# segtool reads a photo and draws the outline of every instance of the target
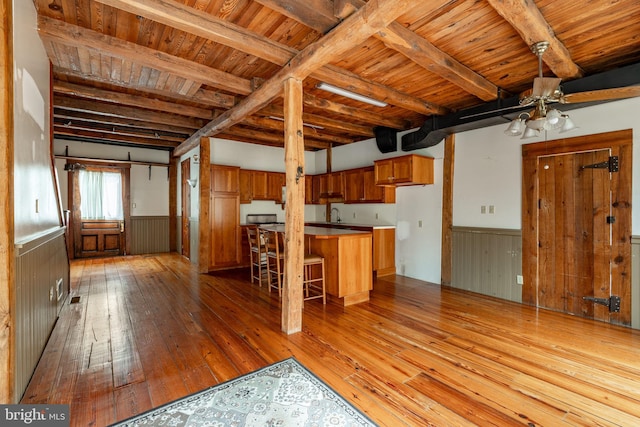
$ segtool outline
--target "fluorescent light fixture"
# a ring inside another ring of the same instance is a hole
[[[303,126],[306,126],[310,128],[322,130],[325,127],[321,126],[312,124],[304,123],[303,122]],[[269,116],[267,117],[273,120],[282,121],[283,123],[284,119],[283,118],[275,116]]]
[[[319,89],[323,90],[339,95],[355,100],[367,103],[375,106],[382,107],[386,107],[388,104],[384,102],[373,99],[362,95],[339,88],[323,82],[322,82],[315,86]]]

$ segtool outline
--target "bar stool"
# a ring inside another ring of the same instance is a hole
[[[284,250],[283,233],[269,230],[265,230],[263,235],[264,235],[267,257],[267,266],[269,291],[270,293],[272,288],[277,288],[279,297],[282,297],[282,284],[284,280],[284,263],[285,257]]]
[[[326,304],[325,273],[325,268],[324,257],[313,253],[309,253],[304,255],[304,259],[303,300],[305,301],[320,298],[322,298],[323,304]],[[321,276],[314,278],[312,273],[313,267],[319,265],[321,268]],[[318,282],[322,282],[319,285]]]
[[[262,238],[257,227],[246,227],[247,235],[250,248],[250,253],[251,283],[255,282],[256,278],[261,288],[263,280],[267,279],[267,254],[265,246],[262,242]],[[257,269],[257,275],[255,274]]]

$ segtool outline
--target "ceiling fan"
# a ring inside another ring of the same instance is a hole
[[[549,42],[543,41],[532,44],[531,50],[538,58],[538,76],[534,80],[532,89],[521,93],[518,108],[533,106],[533,110],[519,114],[510,124],[504,133],[511,136],[522,136],[523,139],[537,136],[543,130],[559,130],[562,134],[576,127],[568,115],[554,108],[549,108],[550,103],[559,103],[563,104],[602,101],[621,99],[640,96],[640,86],[635,86],[587,91],[568,94],[564,94],[560,85],[562,79],[555,77],[544,77],[542,73],[542,57],[549,46]]]

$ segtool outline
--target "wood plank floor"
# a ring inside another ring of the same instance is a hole
[[[288,337],[280,331],[280,305],[277,295],[248,282],[248,269],[209,275],[200,275],[176,253],[72,262],[72,296],[80,296],[80,302],[66,305],[21,403],[70,403],[73,426],[106,425],[283,359],[293,356],[381,426],[562,425],[640,426],[640,331],[594,322],[396,276],[376,280],[370,301],[346,308],[316,300],[305,303],[302,332]]]

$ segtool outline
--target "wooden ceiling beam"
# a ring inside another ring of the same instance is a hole
[[[155,123],[173,125],[181,127],[193,127],[198,129],[207,122],[201,119],[192,118],[165,113],[142,110],[137,108],[104,104],[98,105],[94,102],[55,95],[54,98],[54,106],[61,109],[102,115],[127,119],[131,119]]]
[[[244,119],[241,124],[258,128],[267,129],[284,133],[284,121],[276,120],[266,117],[251,116]],[[306,126],[303,127],[305,135],[320,141],[325,141],[329,143],[342,144],[347,144],[351,142],[351,139],[325,133],[329,129],[318,129],[310,128]]]
[[[84,99],[102,102],[110,104],[123,105],[151,110],[155,110],[164,112],[209,120],[213,119],[213,114],[211,110],[163,101],[156,99],[89,87],[66,82],[56,81],[53,85],[53,89],[54,93]]]
[[[63,126],[70,128],[101,130],[133,135],[142,136],[155,137],[156,134],[169,138],[177,138],[180,142],[190,135],[191,132],[184,133],[184,132],[162,130],[153,128],[145,128],[101,122],[97,122],[93,120],[85,120],[78,118],[67,118],[54,115],[54,125]]]
[[[98,132],[109,135],[112,135],[125,138],[127,137],[131,137],[156,141],[160,140],[168,142],[179,143],[184,140],[184,137],[162,134],[158,133],[157,136],[148,132],[142,132],[121,127],[115,128],[97,127],[92,124],[87,124],[80,121],[69,121],[72,123],[59,123],[59,121],[54,121],[54,128],[59,131],[63,129],[73,133],[86,131],[89,132]]]
[[[358,45],[394,20],[416,0],[379,0],[368,3],[348,18],[320,40],[306,47],[273,77],[267,81],[234,108],[225,112],[198,131],[174,150],[174,157],[185,153],[199,144],[200,138],[226,129],[241,121],[245,117],[252,114],[266,105],[274,98],[282,94],[283,82],[289,78],[303,79],[313,72],[353,47]]]
[[[64,122],[71,120],[80,120],[89,123],[94,123],[99,125],[114,126],[121,126],[136,129],[147,129],[165,132],[172,132],[186,135],[190,135],[193,131],[199,129],[199,126],[188,127],[186,126],[177,126],[161,123],[155,123],[134,119],[124,118],[120,118],[85,112],[71,111],[55,107],[54,110],[54,119],[59,119]]]
[[[97,0],[102,3],[155,21],[239,50],[280,66],[284,66],[299,53],[297,50],[258,35],[244,28],[225,21],[202,11],[175,1],[161,0]],[[326,66],[311,74],[312,77],[348,88],[367,96],[375,95],[376,99],[382,99],[389,104],[427,115],[432,114],[447,114],[447,110],[441,107],[424,101],[381,84],[366,80],[338,68]],[[333,15],[333,9],[329,2],[316,0],[312,2],[281,3],[286,5],[286,9],[296,10],[303,16],[297,20],[304,24],[325,22],[327,16]],[[274,10],[280,9],[279,2],[274,1],[259,2]],[[319,20],[319,15],[325,18]],[[339,22],[336,20],[332,27]]]
[[[244,128],[237,126],[233,126],[230,128],[225,130],[224,134],[220,134],[221,138],[223,135],[230,136],[239,136],[245,139],[246,142],[254,142],[259,141],[268,143],[272,146],[280,147],[284,147],[284,140],[282,135],[269,134],[262,131]],[[305,137],[305,147],[309,149],[325,149],[332,144],[322,141],[318,141]]]
[[[173,149],[177,144],[176,142],[166,141],[159,139],[151,139],[136,137],[126,137],[121,135],[102,132],[98,132],[91,130],[73,131],[68,129],[63,126],[54,126],[54,136],[57,138],[72,137],[87,140],[100,140],[106,143],[121,144],[144,147],[167,149]]]
[[[191,61],[91,30],[41,15],[38,15],[38,31],[42,39],[82,49],[93,49],[108,56],[112,56],[127,60],[159,70],[178,75],[187,79],[197,81],[219,89],[230,91],[245,95],[251,93],[251,84],[249,80]]]
[[[584,72],[573,60],[567,48],[556,36],[554,32],[534,2],[527,0],[488,0],[489,4],[516,30],[528,46],[541,41],[546,41],[550,43],[549,47],[543,56],[543,60],[555,75],[563,79],[575,79],[583,76]]]
[[[140,85],[128,83],[123,83],[122,81],[93,74],[89,76],[81,71],[54,66],[53,68],[54,78],[65,76],[72,77],[80,81],[89,86],[96,82],[122,89],[134,90],[159,97],[188,102],[196,102],[211,107],[228,109],[233,107],[236,103],[236,97],[225,93],[199,88],[191,95],[183,95],[176,92],[169,92],[162,90]]]
[[[388,47],[404,55],[409,59],[431,72],[447,80],[483,100],[488,101],[497,99],[498,87],[480,75],[437,48],[425,39],[397,22],[393,22],[385,29],[373,35]],[[295,0],[257,0],[257,2],[267,7],[274,8],[283,14],[316,30],[324,33],[339,23],[340,18],[344,18],[363,6],[365,2],[361,0],[346,0],[329,4],[320,3],[315,5],[316,13],[325,16],[331,13],[335,14],[333,21],[325,23],[326,27],[321,27],[318,22],[300,11],[294,5],[299,3]],[[366,95],[379,99],[374,94]],[[445,114],[445,112],[439,112],[436,114]]]

